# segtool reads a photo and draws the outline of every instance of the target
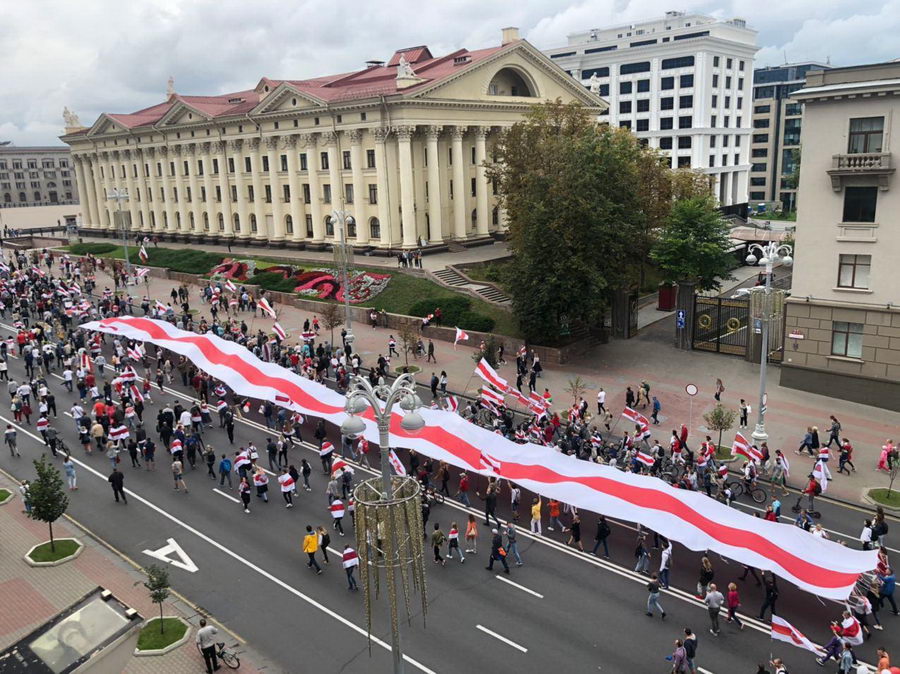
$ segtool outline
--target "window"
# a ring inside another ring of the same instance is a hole
[[[366,154],[367,168],[372,169],[376,168],[375,159],[375,149],[367,149]]]
[[[215,202],[221,202],[222,197],[221,196],[221,186],[216,185],[215,188]],[[152,201],[152,195],[150,192],[150,188],[148,188],[148,198]]]
[[[765,192],[760,192],[756,191],[758,192],[750,192],[750,199],[753,200],[757,201],[761,201],[765,200]]]
[[[685,95],[679,97],[679,108],[691,108],[693,105],[693,95]]]
[[[714,74],[712,80],[712,85],[714,88],[719,86],[719,78],[718,74]]]
[[[842,288],[869,289],[869,284],[871,261],[871,255],[840,254],[839,257],[839,266],[837,287]]]
[[[619,106],[619,113],[622,114],[631,113],[632,109],[632,101],[620,101]]]
[[[674,97],[664,97],[660,99],[660,110],[672,110],[674,107]]]
[[[380,239],[380,222],[377,217],[372,217],[369,222],[370,230],[370,239]]]
[[[680,136],[678,139],[678,149],[690,149],[692,146],[692,136]]]
[[[661,69],[665,70],[693,66],[695,61],[694,56],[689,56],[680,57],[663,59],[661,63]]]
[[[351,170],[351,155],[350,151],[342,151],[342,161],[344,170]]]
[[[692,116],[681,116],[677,119],[679,119],[679,123],[678,128],[681,129],[688,129],[692,128]]]
[[[603,97],[605,97],[609,96],[609,84],[601,84],[600,87],[599,95]]]
[[[293,220],[291,215],[285,215],[285,230],[287,234],[293,234]]]
[[[230,187],[231,195],[231,199],[232,203],[238,202],[238,198],[237,187],[233,185],[231,186]]]
[[[798,116],[802,114],[802,108],[801,104],[797,103],[787,103],[785,106],[785,116]]]
[[[663,77],[660,81],[660,88],[663,90],[669,90],[674,89],[674,77]]]
[[[680,75],[679,82],[680,87],[685,88],[693,87],[694,83],[694,78],[693,74],[688,74],[684,75]]]
[[[665,117],[660,119],[660,129],[663,130],[673,129],[673,117]]]
[[[677,159],[677,168],[691,168],[691,160],[690,156],[679,156]]]
[[[832,355],[858,359],[862,357],[863,325],[858,323],[835,321],[832,326],[832,346],[831,351]]]
[[[650,108],[650,103],[649,99],[641,99],[636,102],[636,106],[637,112],[649,112]]]
[[[762,129],[769,128],[770,124],[770,119],[754,119],[753,122],[753,127],[758,129]]]
[[[715,155],[709,155],[708,160],[708,166],[710,167],[714,167],[715,165]]]
[[[751,156],[755,158],[764,158],[768,156],[768,148],[753,148]]]
[[[848,153],[882,153],[884,117],[870,117],[868,118],[858,118],[850,120],[850,128]]]
[[[753,134],[752,138],[752,142],[757,143],[767,143],[769,138],[768,134]]]
[[[710,148],[715,148],[716,146],[716,135],[711,135],[710,138]]]
[[[751,172],[758,173],[762,173],[766,172],[767,165],[763,163],[753,163],[751,166]]]
[[[750,185],[754,187],[764,187],[766,184],[766,178],[756,177],[752,177],[750,180]]]
[[[312,238],[314,235],[312,215],[308,214],[305,216],[306,234],[306,238]]]
[[[650,92],[650,79],[645,79],[643,80],[637,80],[637,90],[639,93]]]
[[[609,67],[600,67],[598,68],[586,69],[582,71],[581,75],[583,79],[587,79],[591,78],[595,73],[598,78],[608,77],[610,73]],[[585,53],[590,53],[586,51]]]
[[[326,236],[334,237],[334,219],[330,216],[325,216],[325,232]]]
[[[345,184],[345,201],[348,205],[354,203],[354,199],[353,184]]]
[[[645,72],[649,72],[652,66],[648,60],[643,62],[625,64],[621,65],[619,71],[621,75],[631,74]]]
[[[745,61],[741,60],[739,62],[739,69],[740,71],[744,71],[745,69]]]
[[[206,190],[205,186],[201,186],[200,189],[201,196],[201,200],[202,202],[206,202],[207,198]]]
[[[731,106],[731,97],[729,96],[725,96],[725,106],[726,108],[730,108]]]
[[[323,184],[323,203],[331,203],[332,198],[331,191],[331,184]]]
[[[370,204],[377,204],[377,184],[368,184],[368,198]]]
[[[632,94],[632,81],[621,81],[619,87],[619,94]]]
[[[284,172],[288,171],[288,159],[287,155],[280,155],[280,169],[283,173]]]
[[[219,173],[219,166],[217,158],[212,158],[212,173],[216,175]],[[149,171],[145,166],[145,175],[149,176]]]
[[[263,155],[262,158],[262,172],[267,173],[269,172],[269,159],[267,155]]]
[[[726,64],[726,68],[731,69],[733,66],[733,60],[732,58],[728,58]]]
[[[228,157],[228,173],[235,173],[235,163],[233,157]],[[157,164],[158,169],[157,174],[159,177],[161,174],[160,170],[160,165]]]
[[[290,187],[290,185],[283,185],[283,200],[285,203],[289,203],[291,198]]]
[[[718,107],[718,97],[717,95],[713,95],[711,100],[711,104],[713,108]]]
[[[640,132],[645,131],[649,131],[649,119],[639,119],[636,123],[636,131]]]
[[[847,186],[845,190],[843,212],[843,222],[875,222],[876,205],[878,188],[875,186]]]
[[[254,189],[252,185],[248,187],[248,201],[250,202],[255,202],[255,198]],[[177,192],[176,190],[175,199],[177,202]]]
[[[633,123],[629,120],[624,120],[619,123],[620,128],[632,129],[631,128]]]
[[[329,170],[329,163],[328,152],[320,152],[320,166],[321,170]]]
[[[308,169],[307,157],[306,153],[300,153],[299,157],[300,161],[300,170],[305,171],[309,170]]]
[[[732,80],[731,76],[726,76],[725,81],[725,88],[729,90],[732,86]]]
[[[302,184],[303,202],[307,204],[311,203],[311,192],[309,184]]]
[[[245,166],[244,171],[249,173],[252,172],[252,161],[250,157],[249,156],[244,158],[245,160]]]

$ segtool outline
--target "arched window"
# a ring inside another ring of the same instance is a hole
[[[292,216],[289,214],[285,216],[285,232],[288,234],[293,234],[293,223]]]
[[[372,217],[369,222],[370,232],[370,238],[373,239],[380,240],[380,220],[376,217]]]
[[[11,203],[12,201],[12,195],[9,193],[5,193],[4,196],[4,203]]]
[[[241,227],[240,218],[238,213],[234,213],[233,218],[233,228],[235,233],[239,233],[241,231]]]
[[[326,236],[334,237],[334,221],[330,215],[325,217],[325,230]]]
[[[536,87],[531,80],[530,76],[522,70],[510,67],[505,67],[498,71],[491,80],[489,84],[487,93],[490,95],[502,96],[537,97]]]
[[[50,191],[49,194],[49,201],[52,203],[58,203],[58,193],[55,191]],[[38,194],[40,193],[35,193]]]
[[[28,201],[27,200],[27,196],[25,192],[20,192],[19,195],[19,201],[23,203]]]
[[[473,209],[471,213],[471,225],[474,230],[477,226],[477,209]]]
[[[250,217],[250,227],[251,233],[257,233],[258,231],[258,227],[257,220],[255,214],[251,214]]]
[[[51,181],[47,183],[47,187],[50,188],[54,188],[56,187],[56,183],[52,181]]]
[[[41,195],[40,191],[35,191],[34,194],[34,201],[39,202],[41,201]]]
[[[219,213],[217,219],[218,227],[218,231],[223,233],[224,229],[224,218],[222,213]]]

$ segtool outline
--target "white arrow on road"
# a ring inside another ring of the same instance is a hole
[[[193,573],[197,572],[199,568],[190,558],[173,538],[168,538],[166,545],[156,550],[143,550],[144,553],[186,571]],[[175,554],[179,559],[172,559],[168,556]]]

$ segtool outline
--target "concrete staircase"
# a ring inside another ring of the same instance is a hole
[[[452,267],[446,267],[431,273],[435,280],[447,287],[466,292],[491,303],[506,306],[510,305],[511,301],[509,297],[494,285],[471,280]]]

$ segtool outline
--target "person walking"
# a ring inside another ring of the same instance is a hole
[[[634,554],[637,561],[634,570],[636,572],[647,574],[649,573],[649,567],[650,555],[645,544],[645,534],[638,534],[637,543]]]
[[[278,481],[280,485],[283,498],[286,504],[285,508],[293,508],[292,496],[296,486],[294,478],[290,474],[287,467],[281,469],[281,473],[278,477]]]
[[[308,558],[307,567],[315,569],[317,576],[321,574],[322,570],[315,558],[315,554],[318,550],[318,534],[311,525],[306,525],[306,533],[304,537],[302,546],[303,552],[307,554]]]
[[[571,545],[578,548],[579,551],[584,552],[583,545],[581,541],[581,521],[579,516],[575,515],[569,528],[570,536],[566,544]]]
[[[664,548],[661,554],[659,575],[660,583],[664,589],[669,589],[669,577],[672,560],[673,546],[671,542],[667,540]]]
[[[751,409],[750,405],[742,398],[739,405],[739,428],[746,429],[748,426],[748,419]]]
[[[685,674],[689,672],[687,665],[687,659],[685,650],[683,643],[680,639],[676,639],[674,643],[675,647],[672,654],[666,658],[672,661],[672,670],[673,674]]]
[[[736,622],[740,629],[743,630],[744,626],[737,614],[737,610],[740,606],[740,600],[737,585],[733,582],[728,584],[726,601],[728,612],[726,622]]]
[[[68,489],[71,491],[77,490],[77,481],[75,465],[68,453],[67,453],[64,459],[63,465],[68,485]]]
[[[833,414],[828,417],[830,422],[829,427],[829,441],[823,446],[830,448],[833,442],[840,446],[840,435],[842,427],[841,424]]]
[[[232,470],[232,463],[226,454],[222,454],[218,465],[219,477],[220,475],[219,485],[223,487],[227,478],[229,490],[232,488],[231,474]]]
[[[11,424],[7,424],[4,440],[10,450],[11,455],[14,457],[21,457],[20,453],[17,448],[17,432]]]
[[[183,489],[184,493],[188,493],[183,477],[183,465],[181,461],[175,458],[171,465],[171,469],[174,480],[174,490],[179,491]]]
[[[456,522],[452,522],[448,534],[448,558],[452,559],[454,551],[456,551],[459,557],[459,562],[464,564],[465,557],[459,545],[459,529]]]
[[[771,615],[777,615],[776,604],[779,594],[774,576],[768,575],[764,575],[765,595],[764,602],[757,617],[760,620],[765,620],[765,612],[768,607],[771,611]]]
[[[604,515],[600,515],[597,524],[597,532],[595,536],[595,544],[591,554],[595,556],[601,544],[603,545],[605,558],[609,558],[609,552],[607,540],[611,532],[611,530],[606,520]]]
[[[542,501],[539,496],[533,498],[533,503],[531,507],[531,522],[530,526],[531,533],[541,535],[541,511]]]
[[[220,669],[218,662],[216,651],[216,642],[215,638],[218,634],[218,630],[214,626],[208,625],[206,619],[201,618],[199,623],[200,627],[197,632],[195,640],[197,648],[199,649],[204,659],[208,674]]]
[[[720,631],[719,624],[719,615],[722,607],[725,602],[725,598],[717,589],[715,583],[710,583],[706,594],[703,600],[707,607],[710,619],[711,626],[709,632],[715,636],[718,636]]]
[[[717,402],[721,401],[721,396],[725,391],[725,387],[723,382],[721,378],[717,378],[714,391],[714,397]]]
[[[358,554],[349,544],[345,544],[342,556],[342,565],[346,573],[348,582],[348,591],[358,591],[358,585],[354,575],[355,570],[359,564]]]
[[[516,561],[516,566],[522,566],[523,564],[521,557],[518,550],[517,537],[517,532],[514,524],[512,521],[508,521],[504,531],[507,541],[506,549],[508,554],[512,554]]]
[[[504,569],[504,573],[510,574],[510,570],[506,558],[507,553],[502,544],[502,537],[498,531],[498,529],[492,529],[492,533],[491,550],[489,559],[489,563],[486,569],[492,572],[494,561],[499,560],[502,564]]]
[[[477,548],[478,528],[476,519],[474,515],[470,514],[468,517],[465,534],[466,547],[465,551],[466,553],[477,554]]]
[[[245,474],[240,479],[238,487],[239,494],[245,515],[250,513],[249,504],[251,499],[250,494],[250,485]]]
[[[656,573],[652,574],[647,586],[648,593],[649,593],[647,601],[647,610],[646,614],[649,618],[653,616],[653,608],[655,607],[659,612],[664,621],[666,617],[666,613],[659,603],[660,589],[660,584]]]
[[[683,640],[686,656],[687,671],[691,674],[696,674],[696,670],[694,660],[696,658],[698,643],[697,636],[693,632],[691,628],[685,627],[683,631]]]
[[[714,577],[714,571],[708,557],[704,556],[701,560],[701,565],[697,587],[696,595],[698,599],[703,599],[707,593],[707,590]]]
[[[111,485],[116,502],[119,502],[121,496],[122,503],[127,504],[127,499],[124,490],[124,475],[115,466],[108,478],[108,481]]]
[[[330,535],[324,527],[320,525],[316,527],[316,532],[318,536],[318,547],[322,555],[324,563],[330,565],[330,560],[328,554],[328,550],[331,540]]]
[[[433,550],[434,558],[434,562],[446,567],[446,561],[441,554],[441,549],[446,538],[446,536],[440,528],[440,524],[435,521],[431,538],[431,543]]]

